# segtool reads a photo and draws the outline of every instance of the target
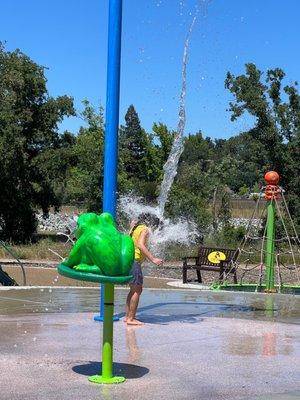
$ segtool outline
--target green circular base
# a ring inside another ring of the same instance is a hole
[[[215,284],[210,287],[211,289],[216,290],[234,291],[245,292],[252,292],[267,293],[290,294],[300,295],[300,286],[292,285],[285,285],[281,287],[280,288],[277,284],[275,287],[272,291],[267,291],[266,289],[266,285],[263,285],[259,286],[256,284],[248,284],[244,283],[246,284]]]
[[[116,376],[109,378],[102,377],[101,375],[93,375],[95,376],[91,376],[87,379],[91,382],[99,384],[117,384],[122,383],[126,380],[124,377]]]
[[[84,281],[103,283],[121,284],[125,284],[131,281],[133,277],[132,275],[126,276],[106,276],[87,272],[83,272],[77,271],[61,263],[57,267],[59,274],[73,279]]]

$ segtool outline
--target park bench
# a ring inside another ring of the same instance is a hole
[[[237,258],[238,254],[238,250],[222,248],[218,248],[206,247],[201,245],[199,248],[198,255],[196,256],[184,257],[182,270],[183,276],[183,283],[187,283],[187,270],[196,270],[197,278],[196,282],[202,283],[201,271],[210,271],[219,273],[219,282],[223,283],[229,273],[233,275],[234,283],[237,283],[237,277],[235,263],[234,263]]]

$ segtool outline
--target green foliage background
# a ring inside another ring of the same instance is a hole
[[[1,234],[4,239],[23,242],[31,239],[36,229],[35,212],[41,208],[46,216],[51,206],[57,209],[63,204],[73,204],[92,211],[101,211],[103,175],[103,153],[105,124],[102,108],[96,109],[87,100],[83,100],[84,110],[81,115],[84,122],[78,133],[59,133],[58,126],[64,117],[76,115],[72,98],[68,96],[52,97],[47,92],[44,69],[18,50],[9,53],[1,44],[0,51],[0,152],[1,162],[0,185],[0,216]],[[221,239],[228,242],[240,239],[241,232],[230,226],[230,199],[257,191],[263,184],[263,175],[268,170],[273,169],[278,171],[288,195],[290,210],[296,221],[300,224],[300,123],[300,102],[297,84],[284,85],[285,73],[279,68],[271,69],[263,73],[253,64],[246,64],[244,74],[236,77],[228,71],[224,86],[233,94],[229,107],[232,121],[247,113],[256,118],[253,128],[234,137],[214,140],[204,136],[201,131],[186,136],[184,150],[181,157],[175,182],[170,193],[166,209],[168,216],[175,218],[183,216],[196,222],[200,231],[205,234],[211,226],[217,231],[221,221],[227,232]],[[150,203],[155,203],[163,176],[163,166],[168,157],[175,134],[162,121],[154,122],[151,133],[141,127],[138,114],[134,106],[130,105],[119,131],[119,167],[118,182],[119,194],[133,193],[143,197]]]

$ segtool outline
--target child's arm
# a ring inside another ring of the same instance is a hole
[[[147,229],[145,229],[141,234],[139,238],[139,240],[137,244],[138,247],[146,258],[154,264],[158,266],[162,265],[163,264],[163,260],[155,257],[152,254],[148,249],[146,246],[148,235],[149,237],[149,230]]]

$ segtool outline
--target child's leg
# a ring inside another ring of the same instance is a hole
[[[131,297],[129,303],[129,309],[126,321],[128,325],[142,325],[143,323],[135,318],[137,309],[138,307],[139,301],[143,288],[141,285],[131,285]]]
[[[133,293],[131,289],[130,290],[127,297],[125,309],[125,315],[124,322],[126,322],[128,317],[130,305],[131,298]]]

